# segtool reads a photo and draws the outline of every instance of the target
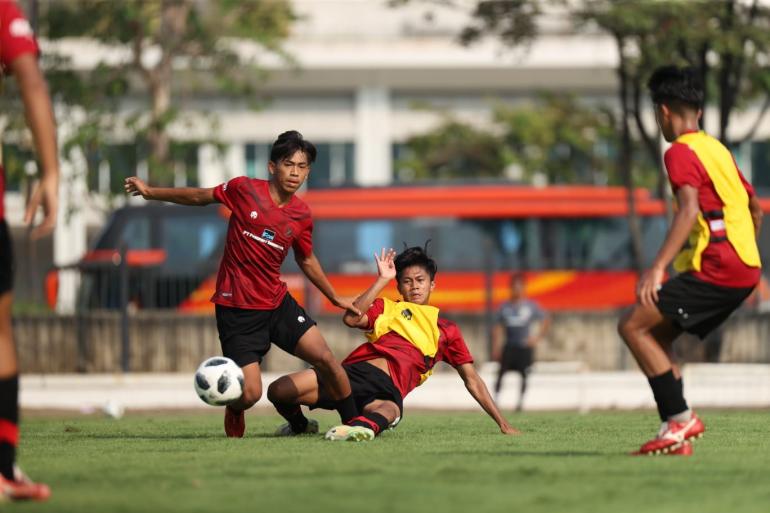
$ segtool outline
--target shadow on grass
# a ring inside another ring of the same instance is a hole
[[[488,456],[501,456],[505,457],[516,456],[525,456],[564,457],[590,457],[616,455],[612,452],[586,451],[542,451],[520,450],[468,450],[466,451],[446,451],[436,452],[432,454],[471,456],[485,455]]]

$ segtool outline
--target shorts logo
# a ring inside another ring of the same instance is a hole
[[[258,217],[258,213],[255,211],[251,211],[250,215],[251,219],[256,219]]]
[[[228,186],[228,182],[225,182],[222,187],[223,192],[226,191]]]
[[[300,315],[300,316],[297,317],[297,321],[300,323],[304,323],[306,321],[305,317]]]
[[[265,228],[261,236],[264,239],[269,241],[273,241],[275,237],[275,232],[271,230]]]
[[[290,238],[293,232],[293,231],[291,227],[288,227],[285,231],[285,236]]]
[[[407,320],[411,320],[412,318],[412,312],[407,308],[403,310],[402,309],[401,315]]]

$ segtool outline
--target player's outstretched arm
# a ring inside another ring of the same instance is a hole
[[[313,252],[305,256],[301,256],[295,252],[295,259],[298,265],[307,278],[316,286],[333,305],[344,310],[352,312],[360,317],[361,313],[353,304],[352,298],[338,296],[328,279],[319,261]]]
[[[146,200],[155,200],[174,203],[183,205],[202,206],[217,202],[214,193],[214,188],[172,188],[150,187],[142,180],[137,177],[130,177],[125,179],[125,184],[124,186],[126,193],[135,196],[141,196]]]
[[[521,434],[518,430],[512,427],[502,415],[490,394],[485,384],[475,369],[472,363],[466,363],[456,367],[456,370],[463,380],[466,388],[472,396],[484,410],[499,426],[501,433],[510,435],[515,434]]]
[[[354,301],[354,306],[364,313],[389,283],[396,275],[396,271],[394,261],[396,254],[395,250],[391,247],[388,251],[383,247],[380,254],[375,253],[374,257],[378,272],[377,278],[373,284]],[[343,321],[347,326],[356,328],[365,329],[368,325],[368,318],[366,314],[360,315],[354,315],[348,310],[343,317]]]

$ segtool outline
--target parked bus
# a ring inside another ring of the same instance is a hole
[[[355,296],[370,285],[374,269],[372,253],[380,248],[429,244],[429,250],[439,264],[439,275],[432,302],[446,312],[483,312],[507,299],[510,273],[522,271],[527,277],[527,293],[549,310],[607,310],[632,304],[636,281],[627,218],[628,206],[626,190],[618,187],[569,186],[536,188],[511,185],[465,186],[397,187],[312,190],[303,195],[314,215],[314,249],[339,295]],[[129,300],[137,306],[147,308],[177,308],[185,313],[214,311],[209,299],[215,290],[216,270],[225,236],[227,211],[222,207],[147,206],[118,209],[93,248],[84,259],[80,304],[93,308],[114,306],[115,277],[101,279],[86,270],[113,260],[120,243],[125,244],[131,274]],[[663,203],[641,188],[635,192],[636,208],[640,218],[645,266],[651,262],[667,230]],[[284,265],[283,276],[296,300],[317,312],[336,311],[304,278],[290,256]],[[764,261],[770,257],[770,229],[764,229],[759,242]],[[770,213],[770,197],[762,200],[763,210]],[[398,295],[393,287],[385,292],[394,298]]]

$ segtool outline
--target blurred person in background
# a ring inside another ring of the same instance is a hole
[[[643,273],[637,286],[637,303],[622,316],[617,329],[649,381],[662,423],[656,436],[644,444],[634,454],[659,454],[688,455],[692,453],[691,441],[704,433],[705,425],[688,405],[684,396],[681,372],[674,359],[673,342],[685,331],[704,339],[715,330],[741,305],[757,286],[761,275],[761,262],[756,240],[761,227],[762,211],[753,187],[745,180],[729,150],[718,140],[701,131],[699,126],[705,95],[704,87],[695,69],[664,66],[655,70],[648,83],[657,122],[665,139],[672,144],[665,154],[664,163],[677,203],[677,211],[663,243],[650,269]],[[672,261],[676,276],[666,280],[666,269]]]
[[[510,280],[511,290],[510,300],[501,305],[492,334],[492,360],[499,362],[499,369],[495,387],[496,399],[498,403],[504,375],[510,370],[520,374],[520,391],[516,411],[521,411],[527,386],[527,381],[534,358],[534,349],[547,333],[550,326],[550,319],[538,303],[527,298],[525,290],[525,276],[521,273],[514,273]]]
[[[17,81],[22,98],[28,126],[31,130],[41,167],[40,179],[28,199],[24,220],[31,228],[39,206],[43,206],[43,218],[39,225],[31,229],[30,236],[34,239],[50,234],[55,226],[58,204],[58,187],[59,173],[55,121],[46,83],[38,64],[39,49],[31,27],[14,1],[0,0],[0,88],[4,75],[12,75]],[[19,442],[19,407],[18,403],[19,373],[16,348],[12,332],[13,251],[4,209],[5,175],[0,161],[0,500],[45,500],[51,495],[48,486],[30,481],[15,465],[16,450]]]
[[[302,272],[335,306],[360,314],[349,298],[338,297],[313,251],[313,222],[310,208],[295,194],[307,178],[316,157],[316,147],[296,131],[281,133],[272,146],[268,166],[270,180],[263,180],[241,176],[211,188],[166,188],[149,186],[135,176],[125,179],[125,192],[146,199],[196,206],[220,202],[231,211],[224,252],[219,268],[216,290],[210,301],[215,303],[217,326],[223,354],[241,367],[244,374],[243,394],[239,400],[225,407],[224,429],[228,437],[243,437],[245,430],[244,411],[252,407],[262,396],[261,363],[272,344],[314,366],[329,385],[331,397],[342,421],[346,422],[357,415],[347,376],[327,345],[315,322],[288,292],[286,283],[280,279],[281,266],[291,248]]]

